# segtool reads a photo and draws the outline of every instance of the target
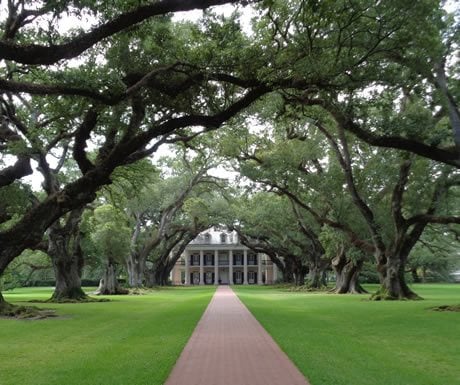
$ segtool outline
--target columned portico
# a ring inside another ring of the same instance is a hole
[[[260,286],[261,285],[263,284],[262,277],[262,263],[261,254],[257,254],[258,272],[257,278],[257,282]]]
[[[190,277],[189,260],[190,258],[189,253],[186,249],[184,252],[186,254],[184,255],[185,261],[185,275],[184,284],[186,285],[190,285]]]

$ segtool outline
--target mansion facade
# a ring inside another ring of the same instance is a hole
[[[266,255],[261,253],[255,253],[244,245],[240,244],[236,232],[222,230],[211,229],[202,233],[188,244],[184,252],[172,271],[172,285],[198,285],[241,284],[245,285],[254,284],[271,284],[277,281],[278,269]]]

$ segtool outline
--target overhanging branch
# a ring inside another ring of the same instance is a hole
[[[76,57],[86,50],[104,39],[154,16],[164,15],[172,12],[185,11],[196,9],[205,9],[212,6],[238,2],[238,0],[161,0],[148,5],[140,6],[133,10],[126,12],[86,33],[84,33],[69,41],[63,44],[45,46],[33,44],[29,45],[20,45],[6,41],[0,41],[0,59],[10,60],[18,63],[38,65],[39,64],[48,65],[53,64],[63,59],[70,59]]]

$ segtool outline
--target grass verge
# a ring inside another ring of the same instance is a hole
[[[279,289],[267,287],[235,287],[235,292],[313,385],[460,385],[460,313],[432,311],[433,307],[458,304],[460,297],[460,285],[414,285],[414,291],[423,297],[425,301],[396,301],[380,302],[368,301],[369,295],[339,295],[319,293],[290,293]],[[370,292],[375,291],[374,287],[366,286]]]
[[[108,385],[124,385],[163,384],[179,355],[189,338],[213,294],[215,287],[192,287],[188,288],[166,288],[140,296],[105,296],[112,301],[103,303],[54,304],[46,303],[43,307],[56,309],[60,317],[34,321],[21,321],[9,319],[0,319],[0,385],[7,385]],[[52,288],[26,288],[4,293],[5,300],[18,304],[33,299],[48,299],[52,292]]]

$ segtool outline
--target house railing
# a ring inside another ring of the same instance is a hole
[[[230,261],[227,259],[225,260],[219,260],[219,266],[228,266]],[[260,264],[268,266],[273,265],[273,262],[270,260],[262,260]],[[257,260],[248,260],[247,266],[257,266],[258,264]],[[191,260],[189,264],[189,266],[200,266],[200,262]],[[213,261],[209,262],[204,261],[204,266],[206,266],[210,267],[214,266],[214,262]],[[233,261],[233,266],[244,266],[243,262],[239,262]],[[176,265],[185,265],[185,261],[180,259],[176,262]]]

